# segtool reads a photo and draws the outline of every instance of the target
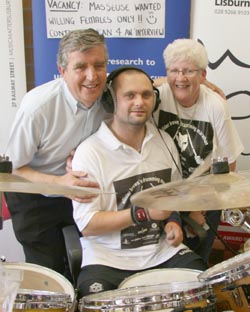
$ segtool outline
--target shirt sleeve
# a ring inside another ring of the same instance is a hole
[[[17,111],[17,113],[13,124],[11,130],[8,143],[6,152],[13,164],[13,170],[28,164],[31,162],[41,143],[40,136],[40,132],[42,129],[40,125],[39,126],[39,121],[34,119],[32,115],[27,116],[23,110]]]
[[[103,183],[100,177],[99,161],[97,159],[95,155],[95,150],[85,141],[79,145],[74,155],[72,163],[72,169],[75,171],[82,171],[88,174],[86,178],[82,178],[89,180],[99,183],[101,190]],[[94,215],[96,213],[102,209],[106,205],[104,196],[100,195],[93,199],[90,203],[80,203],[73,200],[73,216],[76,223],[81,232],[88,224]]]
[[[227,156],[229,163],[233,163],[244,149],[244,148],[231,116],[229,107],[228,102],[221,98],[219,95],[213,93],[209,89],[206,95],[206,101],[210,105],[206,105],[208,111],[207,113],[213,126],[214,132],[214,147],[213,149],[214,153],[213,157],[217,158],[220,157],[222,158]]]
[[[169,222],[175,222],[181,226],[182,226],[182,221],[179,213],[177,212],[172,212],[170,216],[169,217],[168,219],[167,217],[166,224]]]

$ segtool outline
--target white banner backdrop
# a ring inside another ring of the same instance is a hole
[[[7,140],[12,122],[18,107],[21,99],[26,91],[25,62],[24,51],[22,5],[22,1],[18,0],[0,0],[0,30],[1,48],[0,67],[1,69],[0,74],[1,78],[0,91],[1,96],[0,111],[0,154],[5,153],[6,149]]]
[[[25,61],[24,52],[24,44],[22,6],[22,1],[18,0],[0,0],[0,41],[1,39],[0,66],[1,69],[0,74],[1,78],[0,91],[1,96],[0,109],[0,155],[4,154],[6,150],[8,137],[11,125],[21,100],[26,91]],[[0,232],[0,256],[4,256],[9,261],[23,261],[24,257],[21,246],[17,241],[14,235],[11,220],[8,220],[3,222],[3,228]]]
[[[192,0],[191,5],[191,24],[190,37],[201,41],[207,49],[209,58],[208,80],[216,84],[223,90],[227,97],[230,107],[232,117],[235,123],[245,148],[244,152],[239,158],[237,162],[237,170],[250,169],[250,142],[249,138],[250,128],[250,43],[249,39],[250,11],[249,1],[222,1],[214,0],[204,1]]]

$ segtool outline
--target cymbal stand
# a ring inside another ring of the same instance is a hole
[[[244,211],[243,211],[239,209],[230,209],[222,211],[221,219],[223,223],[224,222],[228,223],[233,226],[240,227],[247,232],[250,233],[250,208],[245,208]]]

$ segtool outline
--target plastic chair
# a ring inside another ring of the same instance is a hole
[[[63,228],[63,232],[65,243],[67,254],[68,261],[69,265],[69,269],[71,274],[74,287],[76,287],[78,275],[79,275],[81,269],[82,255],[82,249],[80,241],[80,234],[76,226],[77,225],[71,225]]]

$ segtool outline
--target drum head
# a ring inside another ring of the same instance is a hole
[[[248,251],[229,259],[215,265],[198,275],[198,280],[202,282],[221,282],[227,279],[230,279],[230,281],[236,281],[234,280],[239,279],[243,276],[250,275],[250,251]]]
[[[20,289],[33,290],[39,290],[43,291],[64,293],[70,295],[72,303],[75,301],[75,294],[74,289],[70,282],[66,278],[60,274],[50,269],[38,265],[27,263],[9,263],[7,262],[2,264],[8,269],[18,269],[23,271],[23,279],[20,284]]]
[[[170,268],[172,269],[156,269],[144,271],[143,272],[137,273],[127,278],[122,282],[121,283],[118,288],[125,288],[129,287],[149,285],[164,284],[174,282],[189,282],[198,281],[198,277],[201,272],[202,271],[187,269],[174,269]]]

